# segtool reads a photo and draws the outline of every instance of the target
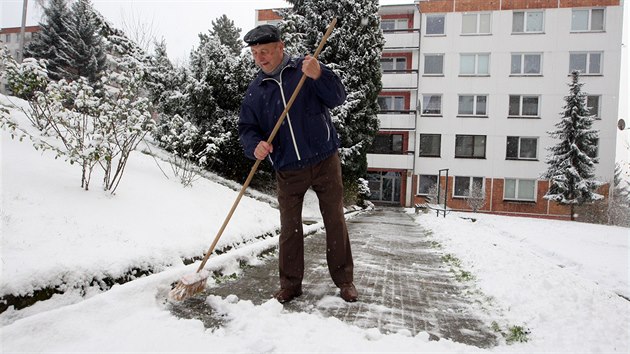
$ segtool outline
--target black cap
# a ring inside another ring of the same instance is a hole
[[[258,26],[251,30],[245,35],[243,40],[250,46],[261,44],[276,42],[280,42],[280,33],[277,27],[273,25],[268,24],[264,24]]]

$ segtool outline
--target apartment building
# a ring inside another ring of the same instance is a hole
[[[419,89],[423,107],[417,125],[418,142],[415,165],[416,187],[414,202],[422,199],[431,184],[437,182],[440,169],[448,169],[449,177],[448,205],[454,209],[469,210],[466,201],[475,182],[481,185],[486,197],[482,211],[502,214],[568,218],[567,209],[544,199],[549,183],[540,177],[547,169],[547,148],[558,143],[547,134],[559,120],[570,80],[569,73],[575,69],[582,71],[583,90],[588,93],[588,105],[597,117],[594,128],[599,130],[597,179],[607,182],[612,181],[614,169],[621,61],[622,9],[619,1],[603,0],[554,0],[522,1],[441,0],[418,2],[421,18],[421,75]],[[606,186],[599,193],[609,193]]]
[[[382,57],[383,89],[379,96],[379,111],[380,130],[368,155],[368,175],[373,202],[409,206],[424,202],[433,185],[447,186],[447,205],[454,210],[470,210],[468,201],[475,186],[479,185],[486,198],[481,211],[500,214],[558,218],[568,218],[567,208],[545,200],[549,182],[540,177],[547,169],[547,148],[558,143],[547,134],[559,120],[573,69],[582,71],[583,90],[588,93],[587,104],[597,117],[594,128],[599,130],[596,175],[601,182],[613,181],[620,82],[623,9],[619,0],[500,0],[423,0],[414,4],[383,6],[379,9],[385,41]],[[258,10],[257,23],[281,20],[273,10]],[[605,186],[599,192],[607,196],[609,187]]]

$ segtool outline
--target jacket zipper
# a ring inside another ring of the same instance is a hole
[[[289,128],[296,155],[299,162],[301,158],[293,130],[289,113],[287,112],[286,118]],[[273,78],[267,78],[263,79],[263,81],[270,80],[275,82],[279,85],[280,91],[283,101],[283,105],[286,110],[287,103],[284,92],[282,84],[282,74],[286,66],[281,70],[279,77],[280,77],[280,81],[277,80]]]

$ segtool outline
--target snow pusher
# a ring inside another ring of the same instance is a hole
[[[205,255],[200,265],[195,273],[184,275],[169,293],[169,299],[177,301],[181,301],[203,291],[210,273],[204,270],[207,260],[212,253],[236,209],[244,193],[254,176],[262,160],[256,160],[249,174],[231,208],[222,225]],[[305,74],[302,74],[301,78],[272,131],[266,143],[271,144],[287,114],[307,78]],[[330,23],[313,56],[316,60],[337,22],[336,16]]]

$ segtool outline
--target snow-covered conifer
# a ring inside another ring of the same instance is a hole
[[[187,114],[187,108],[188,96],[183,91],[185,87],[187,78],[187,71],[183,68],[174,66],[168,57],[166,49],[166,42],[162,40],[154,43],[154,54],[150,56],[148,63],[145,69],[146,73],[145,78],[146,86],[150,100],[151,100],[156,110],[165,116],[171,116],[178,115],[182,116]]]
[[[210,35],[216,37],[221,43],[229,48],[234,56],[239,56],[243,48],[242,42],[240,39],[241,28],[236,27],[233,20],[229,19],[224,13],[222,16],[212,21],[212,30],[209,31]]]
[[[598,136],[598,131],[592,128],[594,116],[590,114],[586,105],[586,94],[582,90],[583,83],[579,81],[580,77],[579,71],[573,71],[571,75],[572,80],[569,84],[570,92],[565,98],[564,110],[561,114],[561,120],[555,124],[556,130],[548,132],[552,137],[561,140],[555,145],[548,148],[549,154],[547,158],[548,169],[543,177],[549,179],[549,189],[544,198],[571,207],[571,220],[575,219],[574,207],[581,204],[602,199],[604,197],[594,191],[603,184],[595,178],[595,164],[599,162],[596,156]]]
[[[305,40],[304,46],[311,54],[317,46],[327,26],[334,16],[338,18],[337,26],[320,55],[320,60],[340,75],[348,93],[346,102],[332,111],[334,121],[342,142],[341,153],[346,194],[347,199],[355,199],[359,187],[358,178],[365,177],[367,170],[366,153],[379,127],[377,115],[379,109],[377,98],[382,88],[380,64],[380,58],[384,42],[378,14],[378,0],[287,0],[293,5],[293,14],[288,17],[282,28],[291,45],[297,45],[296,39]]]
[[[67,20],[69,19],[70,15],[66,0],[50,0],[47,6],[43,8],[43,21],[39,23],[40,30],[25,49],[25,57],[30,57],[47,60],[47,66],[49,78],[53,80],[58,80],[64,77],[63,69],[69,66],[67,56],[63,54],[68,46],[68,37],[69,37]]]
[[[97,82],[106,68],[107,59],[102,38],[99,32],[100,29],[95,20],[96,15],[89,0],[79,0],[71,5],[71,12],[67,22],[68,26],[68,44],[61,54],[68,62],[68,66],[63,68],[64,76],[69,79],[74,80],[80,77],[85,77],[92,83]]]

